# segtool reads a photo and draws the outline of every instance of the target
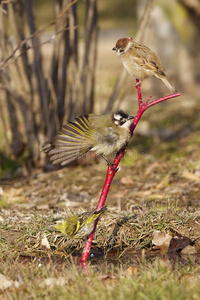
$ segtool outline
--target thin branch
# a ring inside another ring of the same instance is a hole
[[[0,69],[3,69],[8,61],[12,58],[19,49],[27,43],[27,41],[32,39],[40,34],[50,27],[56,24],[56,23],[69,9],[72,5],[78,1],[79,0],[74,0],[50,23],[41,29],[37,30],[32,34],[30,35],[26,38],[20,42],[20,44],[14,49],[12,54],[1,62],[0,67]],[[26,50],[32,49],[29,47]],[[54,33],[53,37],[55,35]],[[20,54],[19,57],[21,56]]]
[[[26,50],[22,51],[20,54],[15,57],[14,56],[17,51],[21,47],[29,40],[29,38],[28,38],[21,42],[19,46],[12,52],[12,54],[3,61],[2,62],[0,65],[0,70],[6,67],[10,62],[14,62],[19,58],[25,54],[28,50],[40,47],[45,44],[50,43],[52,43],[55,39],[56,36],[65,31],[69,30],[69,27],[63,27],[65,28],[61,29],[57,32],[52,35],[49,39],[45,41],[40,43],[33,46],[29,46],[29,45],[26,46]],[[74,26],[75,30],[78,26]],[[25,43],[23,43],[24,41]]]

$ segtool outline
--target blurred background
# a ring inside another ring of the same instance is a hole
[[[190,135],[195,129],[198,133],[200,126],[199,92],[200,70],[200,0],[122,0],[84,0],[73,1],[65,0],[44,1],[34,0],[1,1],[0,10],[0,178],[8,179],[14,176],[30,174],[34,168],[42,168],[45,163],[45,156],[40,151],[40,144],[51,139],[63,124],[82,114],[95,113],[99,114],[112,112],[120,107],[132,115],[137,113],[137,95],[134,81],[123,68],[122,63],[112,49],[119,38],[132,36],[136,40],[148,46],[157,53],[170,81],[181,94],[181,98],[161,104],[147,112],[138,126],[134,142],[136,147],[149,149],[151,145],[161,145],[161,141],[168,144],[172,141],[170,151],[175,151],[178,145],[174,146],[174,139],[184,138]],[[151,95],[155,99],[168,94],[166,86],[159,79],[154,78],[142,81],[142,92],[144,101]],[[199,137],[196,133],[195,139],[199,145]],[[164,144],[162,151],[166,151],[166,144]],[[191,146],[188,151],[193,152]]]

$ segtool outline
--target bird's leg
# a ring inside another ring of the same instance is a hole
[[[141,80],[137,79],[139,81],[136,81],[135,86],[136,87],[139,85],[141,85]]]
[[[111,167],[113,171],[114,171],[118,170],[114,167],[114,164],[107,159],[102,153],[101,156],[107,163],[107,165]]]
[[[140,80],[136,78],[136,82],[135,85],[138,92],[138,101],[139,109],[142,105],[142,101],[141,86],[141,80]]]

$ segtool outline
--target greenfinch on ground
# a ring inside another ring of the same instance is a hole
[[[80,215],[76,215],[69,217],[64,220],[61,218],[54,219],[53,221],[55,224],[55,228],[59,230],[62,233],[66,235],[70,238],[77,239],[82,238],[80,239],[87,238],[93,230],[95,221],[98,218],[108,209],[105,205],[104,207],[103,207],[97,211],[98,210],[93,210],[89,212],[86,212]]]

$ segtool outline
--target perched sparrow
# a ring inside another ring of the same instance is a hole
[[[131,136],[130,129],[132,122],[133,116],[128,116],[124,111],[120,110],[109,115],[98,115],[90,114],[86,116],[81,116],[77,118],[72,122],[70,122],[61,129],[58,134],[51,143],[46,143],[42,145],[41,150],[47,153],[54,164],[61,163],[61,165],[65,165],[76,159],[89,151],[95,151],[97,155],[101,155],[108,163],[110,165],[112,165],[106,158],[105,156],[118,152],[129,140]]]
[[[99,210],[98,211],[94,210],[90,212],[86,212],[80,215],[76,215],[68,218],[64,220],[61,218],[54,219],[53,221],[55,224],[55,228],[59,230],[62,233],[73,239],[84,238],[88,237],[93,230],[94,228],[94,223],[97,218],[107,210],[106,205]]]
[[[156,54],[149,48],[134,41],[130,38],[122,38],[117,41],[115,47],[111,50],[115,50],[120,57],[123,64],[128,73],[133,76],[140,81],[149,77],[155,76],[163,81],[170,91],[171,93],[175,93],[176,91],[175,89],[168,80],[163,68]]]

